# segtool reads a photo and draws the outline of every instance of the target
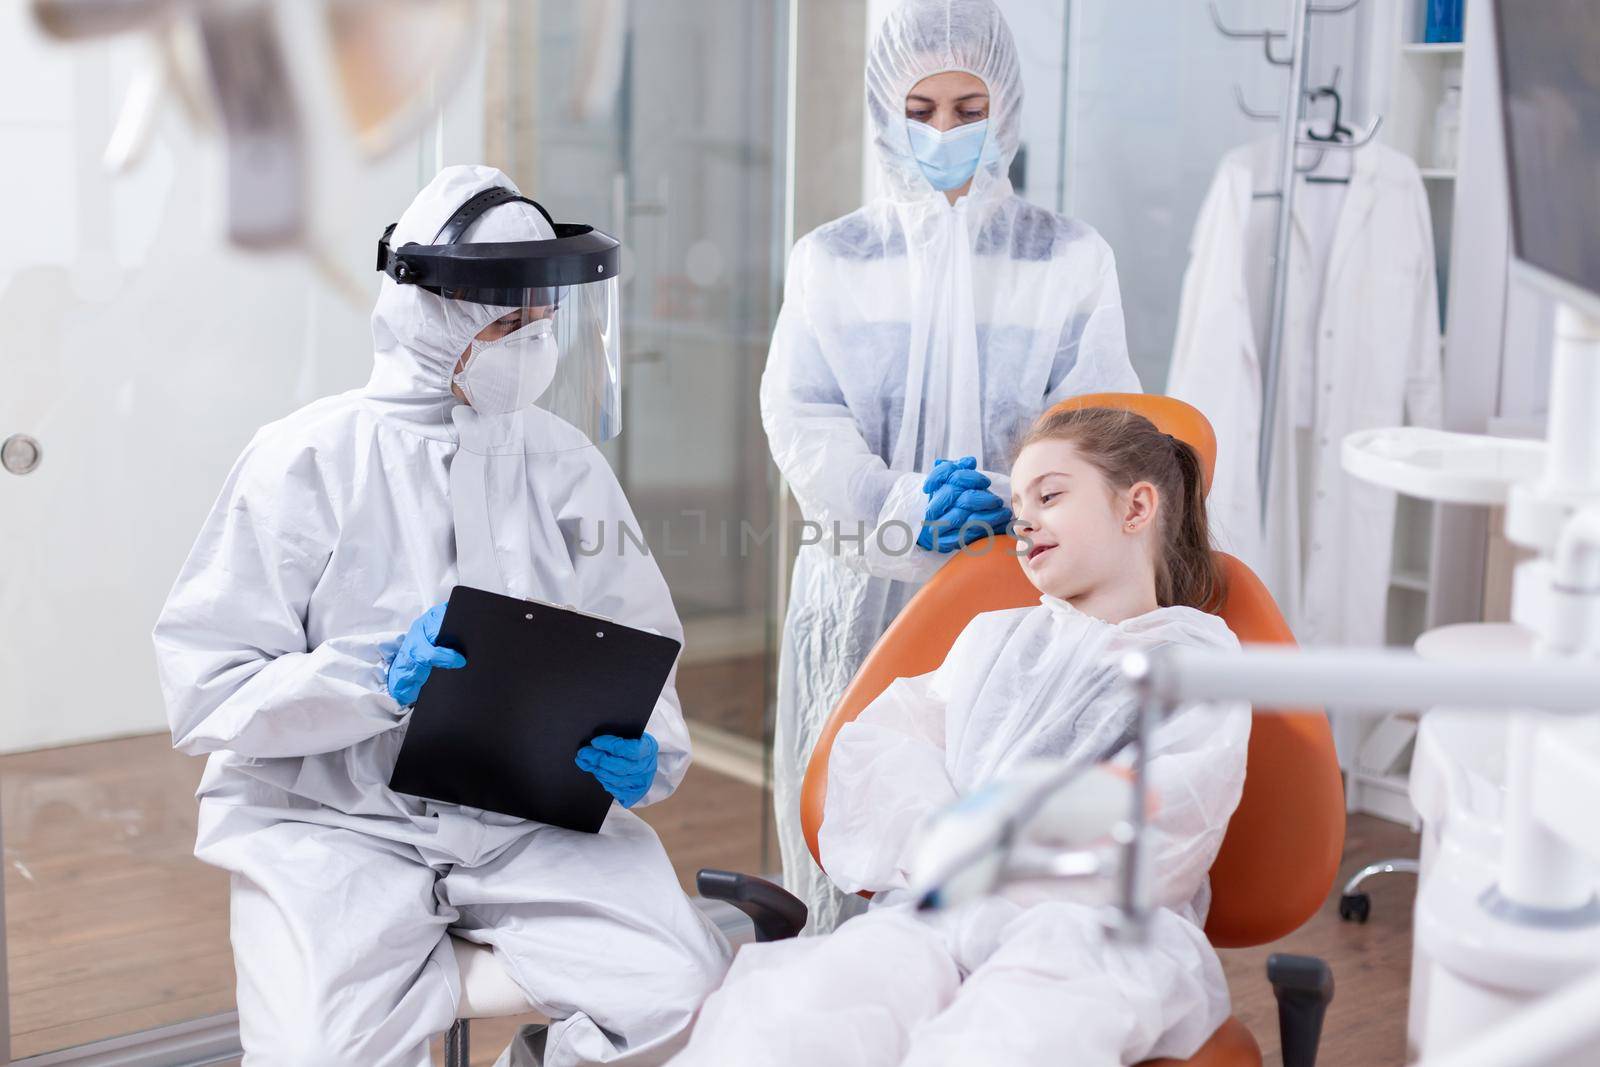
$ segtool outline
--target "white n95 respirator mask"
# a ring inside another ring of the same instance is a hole
[[[551,318],[534,320],[506,337],[491,341],[473,340],[469,354],[462,368],[452,379],[475,410],[484,415],[508,414],[533,405],[548,389],[556,373],[559,355]]]

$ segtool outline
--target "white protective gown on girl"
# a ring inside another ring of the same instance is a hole
[[[1112,251],[1091,227],[1028,203],[1014,194],[1007,173],[1018,143],[1022,93],[1019,64],[1009,29],[990,0],[910,0],[887,15],[868,56],[867,95],[885,193],[858,211],[821,227],[796,242],[759,398],[773,458],[798,501],[804,520],[780,652],[774,755],[775,802],[786,886],[810,906],[812,932],[832,930],[847,903],[813,864],[799,824],[800,785],[819,729],[877,639],[920,585],[950,556],[913,548],[928,501],[921,484],[937,459],[975,456],[1002,500],[1009,500],[1009,452],[1033,418],[1060,399],[1089,392],[1141,390],[1129,360]],[[989,141],[968,193],[953,205],[923,177],[906,132],[905,97],[918,80],[953,69],[982,78],[990,91]]]
[[[1103,1065],[1191,1055],[1227,1018],[1230,1002],[1219,963],[1202,930],[1210,895],[1207,874],[1242,791],[1251,714],[1245,704],[1183,707],[1154,731],[1148,771],[1158,805],[1148,840],[1154,915],[1147,944],[1137,946],[1108,941],[1105,887],[1020,887],[924,921],[912,909],[906,882],[919,822],[1030,759],[1097,760],[1135,737],[1135,697],[1120,678],[1122,655],[1167,644],[1232,650],[1238,643],[1221,619],[1184,607],[1162,608],[1113,626],[1047,596],[1040,606],[978,615],[963,631],[938,671],[897,681],[836,736],[819,845],[823,863],[840,888],[878,893],[869,912],[827,937],[744,946],[722,988],[710,998],[676,1067],[709,1067],[728,1063],[863,1065]]]
[[[490,435],[503,447],[512,415],[488,420],[450,395],[450,372],[474,333],[509,309],[461,304],[386,278],[372,319],[377,363],[366,387],[319,401],[258,432],[236,464],[179,577],[154,632],[157,658],[175,744],[184,753],[211,753],[200,791],[197,857],[231,872],[231,921],[241,1033],[248,1065],[429,1065],[428,1041],[455,1018],[460,980],[447,932],[488,945],[531,1000],[553,1019],[545,1063],[657,1063],[677,1047],[694,1008],[725,970],[728,946],[685,897],[654,831],[635,814],[614,805],[599,835],[394,794],[387,786],[407,720],[386,689],[386,666],[412,620],[461,584],[579,607],[682,639],[668,590],[654,560],[640,553],[585,555],[575,549],[597,521],[633,523],[629,505],[605,460],[570,425],[532,409],[524,431],[544,438],[529,454],[493,455],[473,444]],[[445,218],[474,194],[512,181],[491,167],[451,167],[421,192],[395,228],[393,244],[430,243]],[[670,796],[690,764],[689,742],[671,681],[648,722],[660,745],[660,772],[643,804]],[[515,202],[491,209],[463,236],[468,241],[533,240],[554,236],[534,209]]]

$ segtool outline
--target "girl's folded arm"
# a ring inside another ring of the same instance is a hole
[[[894,681],[856,720],[843,727],[835,739],[829,761],[828,787],[818,842],[822,864],[832,880],[845,892],[888,890],[906,885],[905,870],[916,827],[929,813],[957,798],[946,768],[943,735],[944,706],[935,693],[935,674]]]

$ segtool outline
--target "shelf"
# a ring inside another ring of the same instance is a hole
[[[1441,181],[1454,181],[1458,175],[1456,169],[1428,168],[1420,168],[1420,175],[1424,180]]]
[[[1378,774],[1360,767],[1346,768],[1347,787],[1346,792],[1347,810],[1373,815],[1404,825],[1416,827],[1417,816],[1409,796],[1409,773]]]
[[[1408,792],[1409,776],[1405,773],[1385,773],[1372,770],[1357,765],[1348,769],[1347,774],[1365,784],[1371,785],[1397,793],[1404,794]]]
[[[1410,42],[1402,45],[1402,52],[1411,55],[1459,55],[1464,54],[1464,42],[1434,43]]]
[[[1511,485],[1538,478],[1544,468],[1545,446],[1543,442],[1506,439],[1412,427],[1398,427],[1358,431],[1345,437],[1342,446],[1342,466],[1351,476],[1417,498],[1447,503],[1492,506],[1504,505]]]

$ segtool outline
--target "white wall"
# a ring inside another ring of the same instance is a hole
[[[467,162],[481,150],[473,74],[448,123],[371,169],[327,159],[319,194],[320,243],[358,292],[345,297],[301,255],[243,253],[224,244],[223,161],[218,144],[197,137],[174,106],[163,111],[150,152],[131,174],[110,179],[98,164],[106,138],[143,46],[137,38],[68,47],[45,41],[32,28],[26,4],[0,5],[0,191],[8,207],[6,239],[0,247],[0,436],[26,431],[42,441],[44,463],[28,477],[0,476],[0,752],[165,728],[148,635],[168,589],[233,460],[256,428],[321,395],[360,385],[371,369],[369,314],[377,286],[372,253],[382,227],[395,219],[438,162]]]

